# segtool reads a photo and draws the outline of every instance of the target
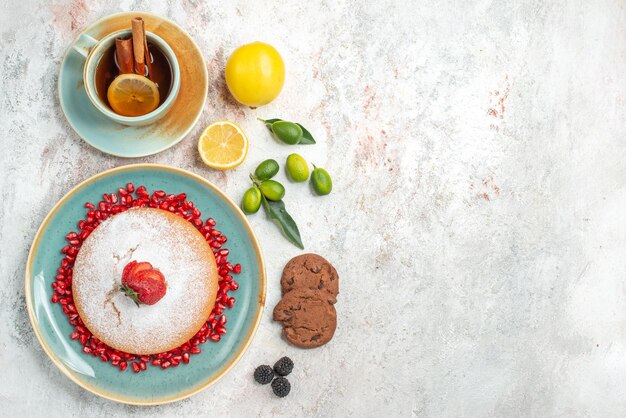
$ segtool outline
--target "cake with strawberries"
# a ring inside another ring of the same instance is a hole
[[[178,347],[193,337],[206,321],[214,305],[218,284],[218,274],[213,252],[201,233],[185,219],[164,210],[148,208],[133,208],[116,215],[101,223],[82,244],[74,265],[72,291],[77,311],[85,325],[93,335],[108,345],[121,351],[143,355],[159,353]]]

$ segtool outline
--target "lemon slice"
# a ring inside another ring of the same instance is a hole
[[[156,84],[149,79],[143,76],[135,74],[122,74],[115,78],[109,87],[107,93],[107,98],[112,109],[117,113],[124,116],[141,116],[151,112],[159,106],[159,92]]]
[[[236,167],[244,161],[248,151],[248,140],[242,129],[234,123],[229,121],[219,121],[213,123],[204,129],[199,138],[198,145],[198,150],[201,157],[205,164],[215,169],[224,170]]]

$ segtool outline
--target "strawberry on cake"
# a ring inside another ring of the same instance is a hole
[[[82,244],[74,265],[72,291],[77,311],[86,326],[93,335],[111,347],[129,353],[144,355],[159,353],[178,347],[193,337],[206,321],[214,305],[218,283],[218,274],[213,252],[201,233],[185,219],[164,210],[148,208],[133,208],[116,215],[101,223]]]

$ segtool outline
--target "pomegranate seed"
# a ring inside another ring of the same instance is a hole
[[[139,368],[142,370],[146,370],[147,367],[145,361],[144,363],[143,361],[139,363]]]
[[[79,338],[79,333],[75,331],[70,334],[70,338],[73,340],[75,340]]]
[[[161,368],[165,369],[169,367],[170,367],[171,363],[169,360],[167,361],[166,361],[161,364]]]
[[[213,334],[209,337],[212,341],[217,342],[219,342],[221,338],[221,335],[219,334]]]
[[[151,364],[154,366],[160,366],[162,361],[161,359],[154,359]]]
[[[132,364],[133,372],[135,373],[139,373],[140,369],[140,368],[137,362],[133,362]]]
[[[107,194],[103,194],[103,198],[106,203],[111,203],[111,199],[109,195]]]
[[[133,183],[128,183],[126,186],[127,191],[130,193],[131,193],[135,190],[134,185]],[[143,189],[145,190],[145,186]]]
[[[226,324],[227,320],[226,316],[222,315],[218,320],[218,324],[222,326]]]
[[[210,226],[214,226],[216,225],[216,221],[212,218],[208,218],[206,222],[206,224]]]
[[[199,347],[195,346],[193,347],[191,347],[189,351],[193,354],[198,354],[202,351],[201,350]]]
[[[94,205],[92,203],[88,202],[87,201],[84,205],[84,207],[90,209],[94,209]]]
[[[101,354],[100,357],[101,361],[106,362],[109,360],[107,356],[105,355],[107,354]]]
[[[56,293],[52,295],[51,302],[53,303],[57,303],[59,299],[58,295]]]
[[[119,367],[120,371],[124,371],[127,367],[127,362],[125,361],[121,361],[119,365]]]
[[[82,351],[88,354],[91,354],[92,350],[90,347],[84,346]]]
[[[216,328],[216,332],[219,334],[226,334],[226,328],[221,326]]]
[[[233,280],[234,281],[232,281],[230,286],[233,291],[236,291],[237,290],[239,286],[237,282]]]
[[[188,364],[190,359],[190,354],[186,352],[182,355],[182,359],[183,363]]]
[[[235,302],[236,301],[234,297],[230,297],[227,302],[227,304],[228,308],[232,308]]]
[[[233,269],[233,272],[236,274],[240,274],[241,272],[241,266],[240,264],[236,264]]]

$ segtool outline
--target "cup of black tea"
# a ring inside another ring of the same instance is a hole
[[[86,58],[83,75],[84,85],[87,95],[94,106],[105,116],[118,123],[131,126],[141,126],[153,123],[164,117],[173,106],[180,89],[180,68],[175,53],[165,41],[154,33],[144,31],[143,52],[138,55],[135,28],[132,30],[123,30],[112,33],[99,40],[82,33],[73,49]],[[144,56],[143,66],[139,68],[139,63],[132,58]]]

